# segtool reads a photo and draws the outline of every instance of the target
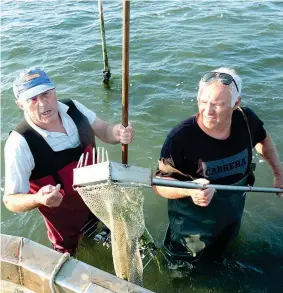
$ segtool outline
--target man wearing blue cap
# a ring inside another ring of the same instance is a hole
[[[66,100],[61,102],[57,100],[55,85],[51,81],[45,72],[39,68],[30,68],[20,73],[14,80],[13,89],[17,106],[24,111],[24,118],[10,134],[5,146],[5,191],[3,200],[7,208],[14,212],[24,212],[37,208],[43,216],[47,229],[48,236],[56,251],[75,253],[79,240],[82,227],[86,224],[91,214],[79,195],[72,187],[73,181],[73,170],[76,166],[82,153],[88,153],[88,164],[92,163],[92,151],[95,146],[95,136],[106,143],[115,144],[119,143],[128,144],[132,141],[134,134],[132,126],[125,127],[120,124],[113,125],[98,118],[95,113],[75,100]]]
[[[252,110],[246,107],[240,109],[241,95],[241,79],[232,68],[219,68],[203,75],[200,81],[198,95],[198,113],[182,122],[171,130],[166,139],[162,148],[157,172],[157,176],[183,181],[192,181],[203,184],[218,184],[244,186],[253,184],[254,177],[252,170],[252,151],[254,146],[271,167],[274,175],[274,187],[283,187],[283,168],[280,162],[276,148],[264,127],[262,122]],[[191,266],[205,255],[209,260],[221,259],[223,252],[230,241],[236,237],[239,231],[245,203],[245,193],[240,191],[223,191],[212,188],[201,189],[188,189],[164,187],[154,187],[156,193],[168,199],[168,208],[169,224],[164,242],[165,254],[176,266]]]

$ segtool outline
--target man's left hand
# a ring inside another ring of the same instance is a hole
[[[127,144],[131,143],[134,137],[134,129],[131,123],[128,123],[130,124],[126,127],[120,124],[116,124],[113,129],[113,134],[114,136],[117,140],[118,141],[123,144]]]
[[[274,178],[274,187],[279,188],[283,188],[283,173],[281,174],[275,175]],[[278,197],[283,198],[283,193],[277,193]]]

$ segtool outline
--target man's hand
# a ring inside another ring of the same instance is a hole
[[[206,188],[208,189],[198,190],[200,189],[190,190],[190,195],[192,199],[193,202],[197,205],[203,207],[205,207],[209,205],[212,199],[215,192],[215,189],[213,188]],[[200,178],[193,181],[191,182],[202,184],[209,184],[209,181],[203,178]]]
[[[123,144],[127,144],[131,143],[134,136],[134,129],[130,123],[128,123],[130,124],[126,127],[120,124],[116,124],[113,128],[113,135],[117,140],[118,141]]]
[[[56,187],[52,185],[48,185],[44,186],[38,191],[37,195],[39,196],[39,200],[40,204],[41,204],[48,207],[59,207],[63,199],[62,193],[61,195],[60,190],[60,184],[57,184]]]
[[[283,173],[279,173],[281,174],[276,174],[274,177],[274,187],[279,188],[283,188]],[[283,193],[277,193],[277,196],[281,198],[283,198]]]

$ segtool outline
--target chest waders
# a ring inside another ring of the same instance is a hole
[[[95,145],[95,140],[91,126],[85,116],[79,111],[71,100],[63,100],[61,101],[69,107],[67,113],[74,122],[78,130],[80,145],[76,147],[59,151],[54,151],[40,134],[36,131],[24,120],[18,124],[15,130],[24,137],[29,146],[34,159],[35,165],[30,177],[30,194],[36,194],[40,188],[49,184],[54,186],[60,183],[61,187],[60,191],[63,197],[60,206],[53,208],[42,205],[37,208],[43,216],[47,230],[48,237],[53,246],[57,251],[64,252],[68,251],[72,256],[75,252],[80,238],[81,230],[85,225],[89,219],[93,217],[89,209],[85,204],[81,197],[72,187],[73,181],[73,169],[76,167],[82,152],[91,154],[88,158],[88,165],[92,163],[92,150]]]
[[[241,191],[220,191],[215,192],[212,200],[207,207],[202,207],[194,204],[191,198],[185,198],[174,200],[169,200],[168,205],[169,223],[164,242],[164,247],[165,251],[168,255],[178,259],[190,261],[196,261],[201,255],[204,250],[216,243],[219,238],[226,239],[226,242],[230,242],[238,234],[245,203],[245,194]],[[238,186],[246,186],[247,176],[233,185]],[[222,243],[223,247],[229,243],[223,243]]]

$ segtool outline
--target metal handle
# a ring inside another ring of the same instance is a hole
[[[214,188],[217,190],[237,191],[250,192],[254,192],[273,193],[283,193],[283,188],[272,188],[262,187],[240,186],[227,185],[207,184],[208,185],[191,182],[188,182],[173,180],[154,178],[152,180],[152,185],[158,186],[171,187],[179,188],[196,189]]]

